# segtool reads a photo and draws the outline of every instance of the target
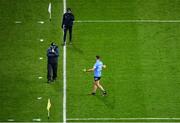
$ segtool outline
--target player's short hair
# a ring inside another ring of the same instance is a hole
[[[55,43],[53,42],[52,41],[51,46],[55,46]]]
[[[71,11],[71,8],[67,8],[67,11]]]
[[[100,59],[100,55],[99,57],[97,54],[96,59]]]

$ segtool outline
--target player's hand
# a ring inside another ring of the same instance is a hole
[[[83,72],[87,72],[87,70],[85,69],[83,69]]]
[[[62,25],[62,29],[66,28],[65,27],[65,25]]]

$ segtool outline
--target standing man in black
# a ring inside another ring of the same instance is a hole
[[[66,43],[66,38],[67,32],[69,29],[69,31],[70,44],[72,44],[72,30],[74,18],[74,15],[72,13],[70,8],[67,8],[67,12],[63,15],[62,26],[62,27],[64,31],[63,42],[64,40],[64,46]]]
[[[59,51],[58,46],[54,43],[52,41],[51,45],[47,50],[48,63],[47,66],[48,70],[47,68],[47,75],[48,83],[55,81],[57,77],[57,73],[58,61]]]

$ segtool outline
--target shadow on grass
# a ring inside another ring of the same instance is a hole
[[[109,95],[107,94],[106,96],[98,95],[96,95],[97,99],[101,101],[103,102],[101,103],[104,103],[108,108],[113,109],[115,108],[115,99],[113,95]]]
[[[73,50],[79,53],[79,54],[83,54],[83,50],[82,50],[75,45],[73,44],[69,46],[72,46]]]

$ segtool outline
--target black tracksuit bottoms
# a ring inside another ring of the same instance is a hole
[[[72,39],[72,26],[65,26],[64,28],[64,32],[63,41],[66,42],[66,37],[68,29],[69,31],[69,39],[71,43]]]
[[[57,71],[58,63],[48,63],[48,67],[47,65],[48,70],[46,71],[48,71],[47,74],[47,78],[50,82],[50,80],[55,80],[57,77]]]

